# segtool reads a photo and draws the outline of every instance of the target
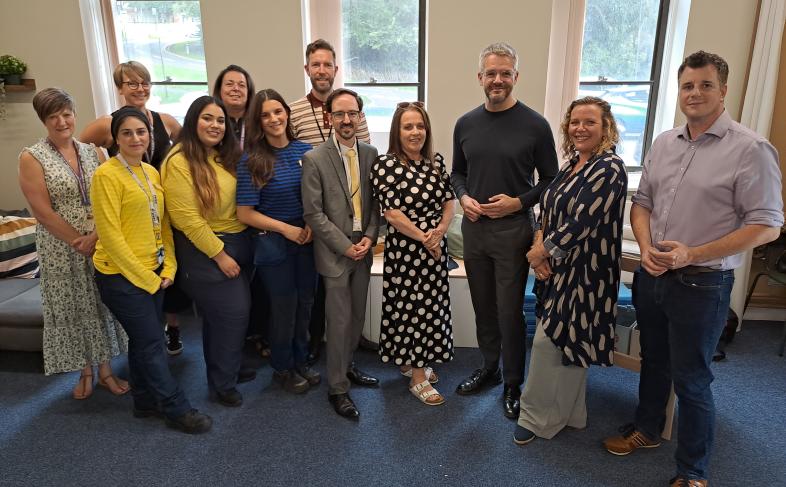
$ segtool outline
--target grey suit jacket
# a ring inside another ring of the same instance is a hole
[[[327,141],[304,155],[302,159],[302,197],[305,221],[311,227],[314,237],[316,269],[322,275],[328,277],[338,277],[354,262],[343,254],[352,245],[351,238],[353,231],[353,209],[349,191],[345,167],[334,138],[330,137]],[[362,208],[361,227],[364,235],[369,237],[373,246],[378,238],[380,217],[378,203],[372,197],[370,174],[371,167],[378,153],[376,148],[357,140],[361,185],[361,204]],[[366,257],[366,262],[370,267],[373,257],[370,250]]]

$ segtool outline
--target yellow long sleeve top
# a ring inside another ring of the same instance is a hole
[[[222,166],[216,162],[215,153],[209,155],[208,162],[215,172],[219,190],[218,204],[205,217],[201,213],[188,161],[182,153],[177,153],[167,159],[162,166],[162,178],[165,194],[167,210],[173,226],[184,233],[189,240],[202,252],[212,259],[223,249],[224,244],[214,233],[239,233],[247,227],[237,219],[236,208],[236,178]],[[172,151],[177,151],[177,145]]]
[[[91,186],[91,194],[98,240],[93,258],[96,269],[105,274],[121,274],[134,285],[152,294],[158,291],[163,278],[174,279],[177,268],[172,233],[165,207],[165,201],[159,173],[150,165],[143,163],[139,166],[130,166],[142,184],[141,188],[118,159],[114,157],[99,166],[94,175]],[[164,252],[163,268],[159,276],[154,272],[159,266],[157,258],[157,249],[148,197],[149,190],[145,177],[146,173],[157,194]]]

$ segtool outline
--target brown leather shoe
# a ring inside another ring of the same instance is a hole
[[[651,441],[643,433],[639,431],[631,424],[620,428],[622,435],[610,437],[604,440],[604,446],[610,453],[621,456],[627,455],[639,448],[655,448],[661,445],[659,440]]]
[[[677,477],[671,480],[670,487],[707,487],[708,483],[707,479],[685,479],[681,477]]]

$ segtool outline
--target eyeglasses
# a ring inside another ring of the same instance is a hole
[[[139,88],[141,85],[144,89],[148,89],[151,87],[151,83],[146,81],[141,82],[131,81],[125,81],[120,84],[123,84],[127,85],[130,89],[134,90]]]
[[[353,121],[359,119],[360,111],[337,111],[331,113],[332,118],[339,120],[343,120],[347,116]]]
[[[415,101],[413,102],[401,102],[397,104],[397,108],[405,109],[411,106],[414,106],[420,108],[424,108],[424,103],[420,101]]]
[[[512,80],[515,76],[516,72],[509,70],[497,71],[493,70],[489,70],[482,73],[483,77],[490,80],[496,79],[497,76],[504,80]]]

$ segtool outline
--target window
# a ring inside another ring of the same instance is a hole
[[[610,103],[620,132],[620,140],[616,151],[628,166],[640,166],[643,157],[651,143],[660,75],[662,54],[669,0],[587,0],[580,75],[579,96],[597,96]]]
[[[396,104],[402,101],[424,100],[425,14],[425,0],[341,0],[342,21],[344,86],[354,89],[364,98],[364,109],[373,139],[375,132],[387,134]],[[375,145],[386,148],[388,140],[374,140]]]
[[[201,15],[198,0],[159,1],[141,0],[131,1],[113,0],[112,6],[119,62],[133,60],[144,64],[150,72],[154,86],[147,106],[151,109],[171,114],[181,122],[193,100],[208,93],[207,76],[202,35]]]

